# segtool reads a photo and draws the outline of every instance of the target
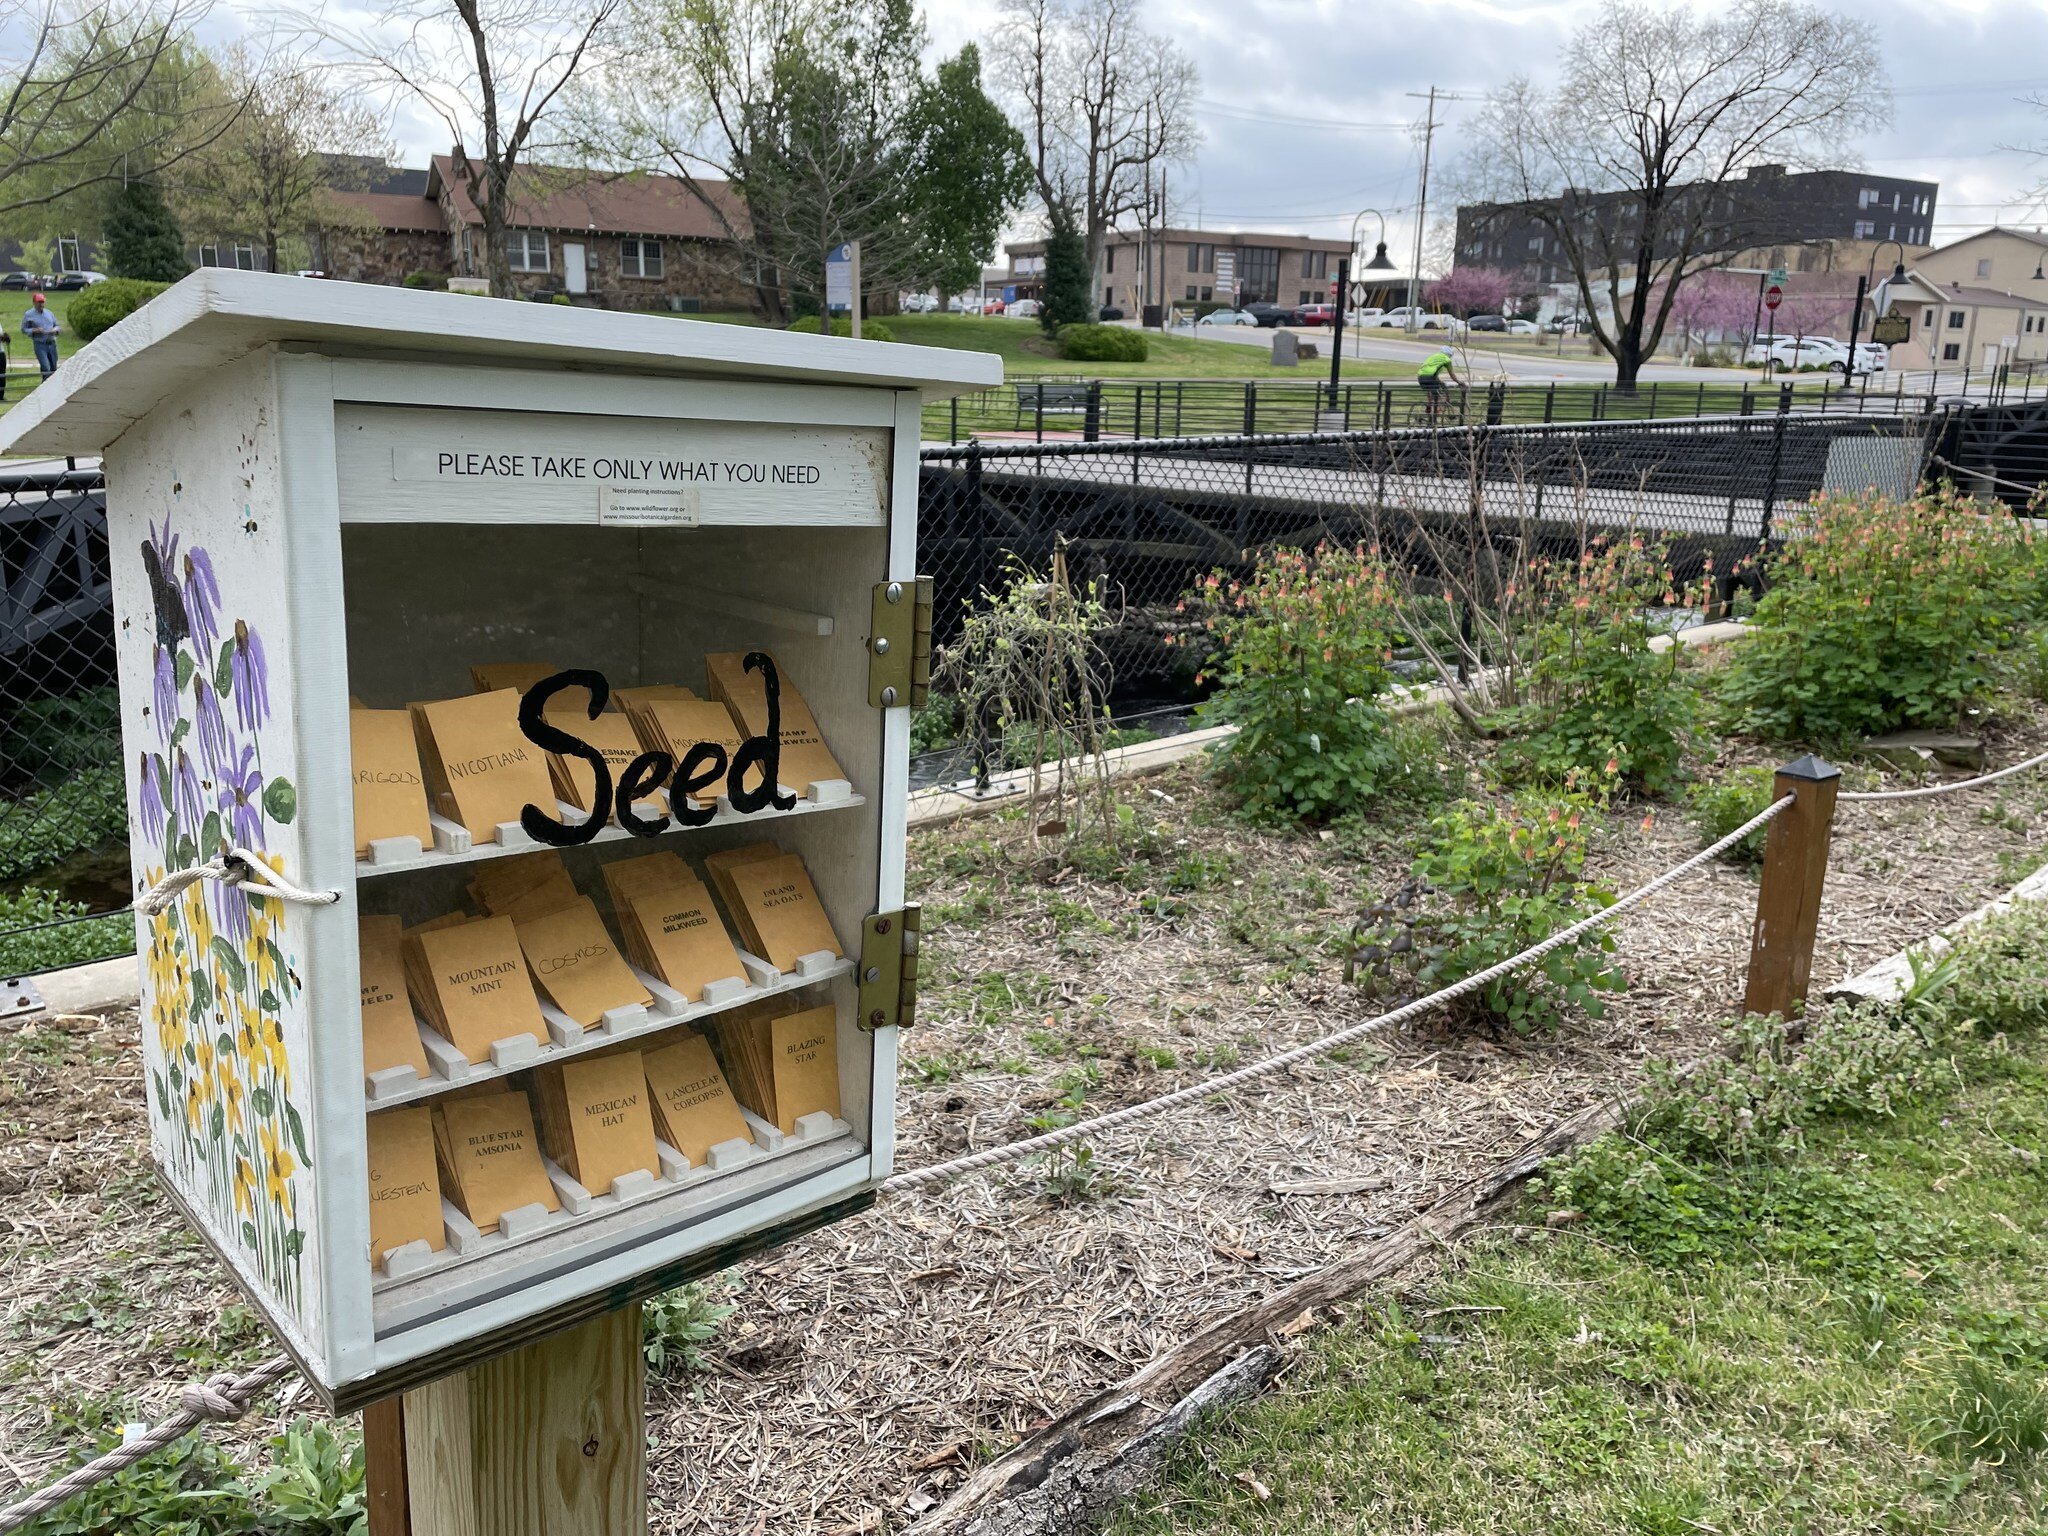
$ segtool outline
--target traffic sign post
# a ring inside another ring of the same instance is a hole
[[[1773,313],[1779,308],[1783,298],[1783,292],[1781,287],[1774,283],[1766,288],[1764,299],[1765,307]]]

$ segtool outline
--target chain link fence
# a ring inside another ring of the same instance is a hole
[[[99,470],[67,468],[0,475],[0,976],[123,953],[133,944],[127,917],[95,917],[127,904],[128,861],[104,501]]]

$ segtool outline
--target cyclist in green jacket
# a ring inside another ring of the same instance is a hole
[[[1423,361],[1418,371],[1417,381],[1426,392],[1425,396],[1432,419],[1442,407],[1446,398],[1446,374],[1449,383],[1464,387],[1463,382],[1456,373],[1452,356],[1448,350],[1441,347]]]

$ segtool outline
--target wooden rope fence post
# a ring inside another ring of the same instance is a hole
[[[365,1411],[366,1476],[371,1536],[643,1536],[647,1529],[645,1383],[641,1306],[637,1303],[428,1384]]]
[[[1769,824],[1752,938],[1744,1011],[1751,1014],[1795,1016],[1808,991],[1840,770],[1810,754],[1780,767],[1774,778],[1773,799],[1791,795],[1794,803]]]

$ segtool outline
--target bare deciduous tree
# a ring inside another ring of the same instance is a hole
[[[138,174],[159,172],[211,143],[234,122],[241,103],[218,90],[210,65],[190,44],[192,27],[206,14],[208,0],[0,0],[0,216],[12,215]]]
[[[1518,78],[1492,97],[1474,123],[1472,152],[1463,170],[1466,200],[1490,203],[1492,220],[1504,228],[1531,220],[1545,231],[1571,273],[1597,342],[1615,358],[1617,383],[1628,388],[1662,338],[1675,296],[1691,274],[1723,265],[1739,250],[1785,238],[1794,215],[1751,170],[1769,164],[1844,164],[1848,142],[1889,117],[1889,95],[1874,31],[1868,23],[1794,0],[1743,0],[1709,13],[1612,0],[1566,44],[1558,83],[1544,90]]]
[[[318,41],[360,85],[401,88],[441,122],[451,135],[453,169],[483,223],[485,271],[493,296],[509,297],[514,291],[506,241],[515,171],[532,174],[529,158],[539,143],[538,135],[581,70],[596,65],[618,43],[613,27],[623,0],[390,0],[360,26],[342,26],[318,12],[294,13],[295,28]]]
[[[1161,185],[1163,169],[1190,156],[1201,137],[1192,114],[1198,79],[1191,59],[1172,41],[1141,26],[1138,0],[1002,0],[1003,19],[992,45],[996,79],[1019,105],[1042,204],[1072,217],[1086,243],[1090,272],[1100,269],[1106,240],[1119,218],[1141,211],[1148,183]]]

